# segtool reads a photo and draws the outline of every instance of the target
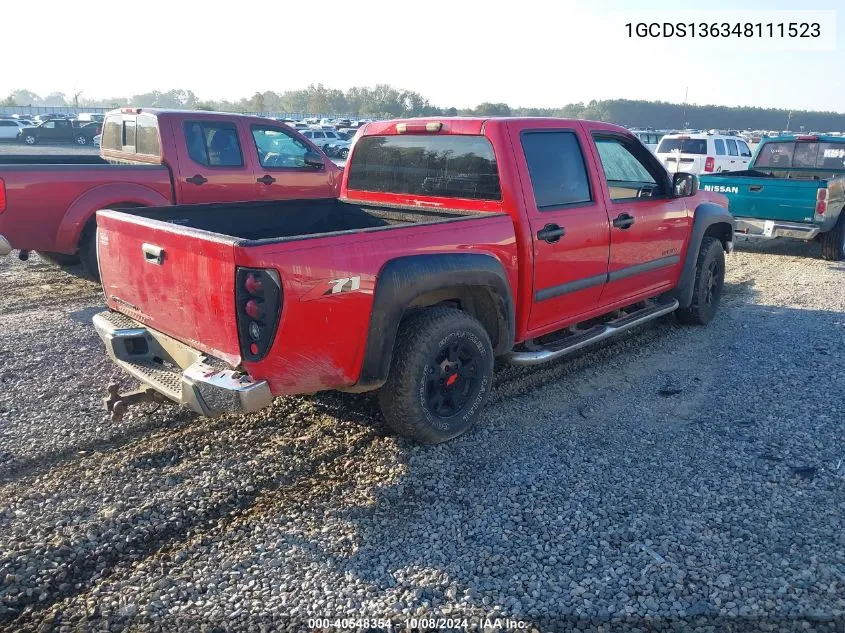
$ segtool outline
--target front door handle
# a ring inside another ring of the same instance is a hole
[[[625,230],[631,227],[635,223],[635,219],[627,213],[622,213],[616,217],[613,221],[613,226],[620,229]]]
[[[559,241],[561,237],[566,234],[565,228],[553,223],[548,223],[537,233],[537,239],[551,243],[555,243]]]
[[[147,243],[142,243],[142,251],[146,262],[152,264],[161,265],[164,257],[164,249],[155,245]]]
[[[760,185],[750,185],[749,187],[749,191],[754,192],[758,192],[762,190],[764,186]]]
[[[209,180],[202,175],[198,174],[191,177],[186,178],[186,182],[196,185],[201,185],[207,182]]]
[[[257,178],[257,182],[263,184],[268,185],[268,186],[276,182],[275,178],[268,174],[260,178]]]

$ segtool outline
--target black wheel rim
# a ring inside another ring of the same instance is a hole
[[[440,418],[448,418],[460,413],[471,401],[476,392],[480,376],[480,356],[477,349],[467,341],[455,341],[442,348],[429,365],[425,398],[426,404],[430,411]]]
[[[707,270],[707,276],[704,289],[705,293],[705,303],[708,305],[712,305],[718,298],[721,286],[721,271],[717,261],[714,260],[709,263]]]

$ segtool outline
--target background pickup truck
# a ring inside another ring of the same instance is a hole
[[[189,206],[98,212],[98,246],[104,289],[109,309],[93,321],[113,360],[146,386],[126,395],[111,385],[107,405],[118,420],[130,403],[149,398],[184,404],[205,415],[260,409],[275,396],[327,390],[378,391],[386,421],[399,433],[424,442],[442,442],[467,430],[492,388],[494,355],[523,366],[546,362],[673,311],[683,323],[709,323],[718,307],[724,279],[725,253],[732,245],[733,225],[724,197],[699,192],[697,176],[680,173],[671,178],[655,157],[628,131],[608,124],[560,119],[454,119],[371,122],[353,143],[339,199]]]
[[[71,263],[78,253],[90,274],[97,276],[94,212],[101,208],[124,208],[212,202],[301,198],[324,198],[338,195],[341,170],[301,134],[276,121],[234,114],[126,108],[108,113],[103,126],[101,156],[17,156],[0,158],[0,255],[6,255],[13,249],[21,250],[24,259],[28,250],[36,250],[61,263]]]
[[[730,210],[736,220],[736,233],[752,239],[766,239],[785,237],[807,240],[817,239],[821,242],[823,258],[839,262],[845,258],[845,138],[832,136],[788,136],[763,139],[757,149],[748,170],[722,175],[705,175],[701,177],[701,185],[704,190],[723,194],[728,197]]]
[[[86,145],[91,143],[94,136],[100,133],[100,125],[96,122],[79,123],[61,118],[44,120],[36,125],[22,128],[18,134],[18,140],[29,145],[34,145],[40,142],[54,142],[75,143],[79,145]]]

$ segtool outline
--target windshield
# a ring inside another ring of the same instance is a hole
[[[487,200],[500,200],[501,194],[496,160],[490,140],[482,136],[456,135],[441,136],[419,135],[399,135],[395,136],[371,136],[359,138],[355,150],[355,159],[349,168],[348,188],[356,190]]]
[[[706,146],[707,144],[705,139],[691,139],[669,138],[664,138],[660,143],[656,153],[670,153],[674,151],[679,151],[686,154],[698,154],[703,155],[707,153]]]

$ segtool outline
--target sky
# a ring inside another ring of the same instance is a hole
[[[84,6],[64,0],[43,0],[24,18],[38,29],[3,28],[0,43],[0,98],[20,87],[41,94],[82,91],[82,97],[100,98],[179,88],[193,90],[200,99],[236,99],[267,90],[281,92],[319,83],[337,89],[384,83],[419,92],[438,107],[470,107],[486,101],[519,106],[554,107],[573,102],[619,98],[683,102],[688,91],[689,103],[845,111],[845,81],[841,80],[845,51],[834,32],[844,34],[845,4],[824,27],[825,40],[768,44],[753,41],[727,46],[725,42],[627,38],[627,21],[680,21],[685,3],[671,1],[571,0],[468,1],[462,0],[313,0],[306,2],[248,0],[226,1],[147,0],[137,3],[90,0]],[[759,11],[751,17],[764,22],[784,21],[777,10],[795,9],[799,2],[745,0],[742,9]],[[711,0],[706,5],[708,18],[730,20],[736,3]],[[838,8],[840,1],[823,0],[801,8],[828,11]]]

